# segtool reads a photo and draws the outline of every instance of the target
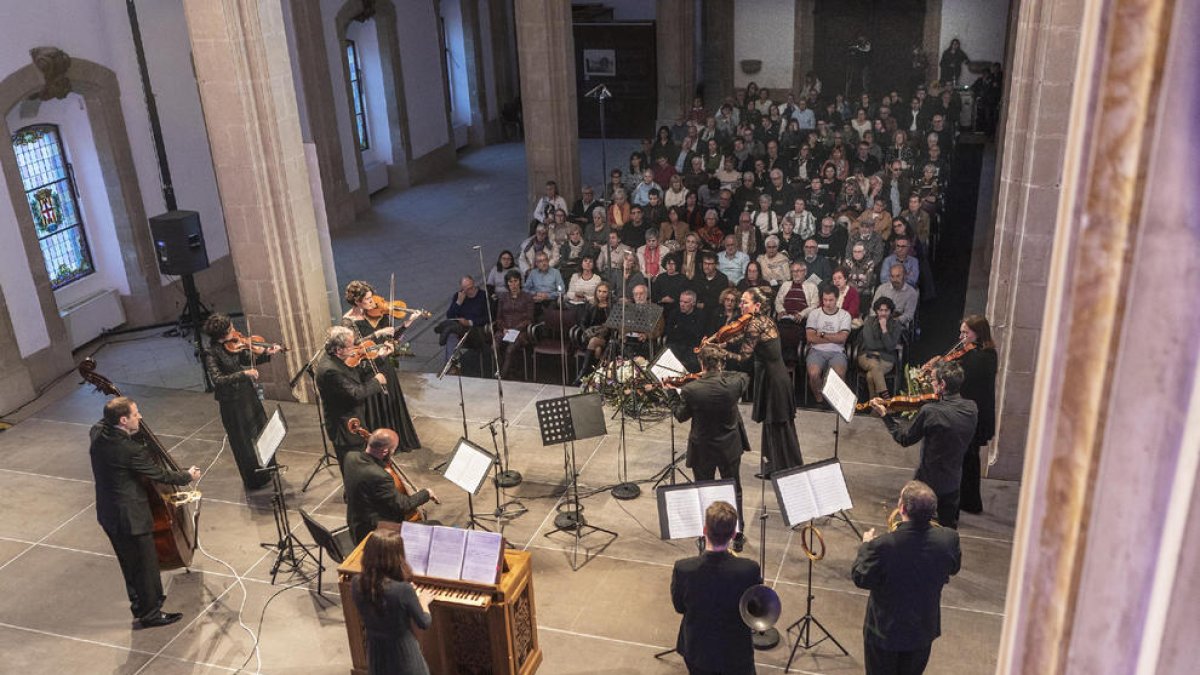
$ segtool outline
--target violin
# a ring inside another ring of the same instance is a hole
[[[386,314],[395,319],[407,319],[409,314],[415,314],[417,318],[431,318],[433,313],[422,309],[410,309],[403,300],[395,300],[390,302],[379,295],[373,295],[374,304],[372,308],[364,310],[365,317],[373,321],[378,320]]]
[[[961,341],[955,344],[951,349],[941,356],[935,357],[923,366],[922,370],[927,373],[931,373],[934,366],[939,363],[952,362],[960,359],[968,353],[978,348],[978,344],[973,342],[965,342]]]
[[[661,383],[665,386],[680,387],[689,382],[699,379],[702,375],[702,373],[689,373],[685,375],[672,377],[665,377],[660,379]]]
[[[394,485],[399,492],[410,497],[418,491],[414,484],[396,463],[393,457],[389,457],[385,470],[393,480]],[[358,418],[352,418],[347,421],[347,430],[365,440],[369,440],[371,433],[363,426]],[[413,522],[420,522],[426,520],[426,515],[423,508],[418,508],[406,517],[406,521]],[[440,500],[430,498],[436,504],[440,504]]]
[[[288,352],[288,347],[279,344],[266,342],[262,336],[255,335],[247,336],[241,334],[238,330],[233,330],[230,335],[222,344],[225,350],[231,353],[239,353],[248,350],[256,356],[264,354],[269,348],[277,348],[281,352]]]
[[[898,395],[887,399],[879,398],[872,399],[868,402],[856,404],[855,411],[865,411],[871,409],[872,403],[878,401],[884,405],[888,414],[893,414],[915,410],[928,403],[940,400],[938,394],[920,394],[918,395]]]
[[[702,340],[700,346],[694,349],[695,353],[699,353],[701,347],[707,344],[723,344],[740,336],[744,333],[750,321],[755,315],[747,313],[720,328],[712,335]]]
[[[378,344],[372,340],[365,340],[349,348],[349,354],[343,359],[346,365],[352,368],[356,368],[361,363],[365,360],[374,365],[372,360],[377,357],[381,356],[380,351],[390,347],[386,343],[382,344]]]

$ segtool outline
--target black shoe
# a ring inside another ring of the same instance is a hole
[[[771,480],[771,472],[769,471],[765,473],[755,473],[754,478],[761,480]]]
[[[745,543],[745,538],[743,532],[738,532],[733,539],[731,548],[736,553],[740,553],[743,551]]]
[[[178,622],[182,617],[182,613],[175,612],[171,613],[160,612],[158,615],[140,620],[140,624],[144,628],[156,627],[169,625]]]

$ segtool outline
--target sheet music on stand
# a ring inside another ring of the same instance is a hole
[[[544,399],[536,402],[535,407],[542,439],[544,446],[554,445],[601,436],[607,433],[603,408],[603,400],[599,393],[589,393],[551,399]]]
[[[664,378],[681,377],[690,373],[670,348],[663,349],[663,351],[652,364],[649,371],[660,384]]]
[[[687,538],[695,538],[703,535],[706,509],[715,501],[725,501],[736,509],[736,490],[733,479],[717,480],[675,485],[662,485],[656,491],[660,530],[660,537],[665,540]]]
[[[503,538],[500,534],[484,530],[471,530],[442,526],[435,526],[407,521],[402,524],[400,533],[405,545],[405,555],[415,575],[485,584],[496,584],[499,579],[503,549]]]
[[[838,414],[845,422],[850,423],[855,413],[855,407],[857,403],[857,396],[835,371],[830,368],[822,392],[823,396],[827,399]]]
[[[784,470],[772,474],[771,480],[785,523],[789,527],[817,518],[853,508],[840,463],[835,458]]]
[[[270,464],[287,433],[287,424],[282,412],[281,407],[277,405],[275,410],[255,440],[255,448],[260,467],[266,467]]]
[[[472,495],[477,495],[487,478],[492,465],[498,461],[495,455],[461,436],[444,471],[443,477]]]
[[[624,330],[628,333],[632,332],[641,333],[648,333],[652,332],[663,313],[663,308],[655,303],[637,304],[630,302],[621,302],[608,315],[605,325],[610,329],[621,330],[622,326],[622,315],[624,315]]]

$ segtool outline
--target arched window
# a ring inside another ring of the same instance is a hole
[[[57,125],[35,125],[21,128],[11,137],[26,198],[35,224],[35,231],[52,287],[56,289],[91,274],[95,271],[83,226],[71,164],[67,160]]]
[[[369,149],[369,140],[365,99],[363,92],[362,69],[356,43],[352,40],[346,40],[346,53],[348,62],[350,83],[359,150],[361,151]]]

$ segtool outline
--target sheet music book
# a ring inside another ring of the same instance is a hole
[[[503,537],[498,533],[472,530],[410,522],[404,522],[401,529],[401,536],[404,541],[406,557],[415,575],[486,584],[497,584],[503,550]]]
[[[834,409],[849,424],[855,413],[855,407],[857,403],[857,396],[834,370],[830,369],[824,386],[821,393],[827,398]]]
[[[415,575],[427,576],[433,527],[419,523],[406,521],[402,524],[400,533],[404,544],[406,559]]]
[[[500,534],[481,530],[468,530],[463,564],[460,577],[464,581],[486,584],[497,584],[503,547],[503,539]]]
[[[482,487],[492,466],[496,461],[495,455],[463,438],[460,438],[443,475],[445,479],[453,483],[465,491],[473,495],[477,494]]]
[[[666,348],[659,356],[650,367],[650,373],[660,382],[665,378],[685,376],[690,373],[670,348]]]
[[[706,509],[715,501],[725,501],[736,508],[736,492],[733,479],[720,480],[659,487],[656,493],[659,513],[660,535],[662,539],[696,538],[703,535]]]
[[[267,466],[276,454],[278,448],[286,436],[287,430],[287,425],[280,406],[277,405],[276,409],[260,433],[255,441],[256,454],[261,468]]]
[[[771,479],[785,523],[789,528],[809,520],[853,508],[840,463],[836,458],[774,473]]]
[[[460,579],[466,547],[467,530],[437,526],[433,528],[427,570],[427,576],[439,577],[449,579]]]

